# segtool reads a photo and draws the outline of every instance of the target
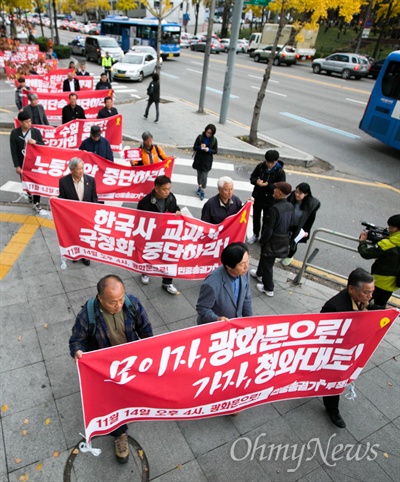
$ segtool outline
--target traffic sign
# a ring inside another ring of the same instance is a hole
[[[271,0],[247,0],[249,1],[244,0],[244,5],[265,6],[264,7],[268,5],[269,4]]]

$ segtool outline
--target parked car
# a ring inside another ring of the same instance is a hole
[[[192,51],[200,51],[205,52],[206,42],[206,37],[202,36],[197,42],[193,43],[189,46]],[[224,48],[220,42],[214,38],[211,38],[210,52],[213,53],[219,54],[219,53],[224,51]]]
[[[132,53],[134,52],[126,54],[122,62],[115,64],[113,68],[113,80],[128,80],[143,81],[144,77],[152,75],[155,71],[157,62],[155,56],[147,53]]]
[[[223,50],[224,52],[228,52],[230,44],[230,39],[228,38],[224,38],[220,40],[221,45],[223,46]],[[241,48],[238,44],[236,47],[236,53],[239,53],[241,50]]]
[[[277,66],[282,64],[286,64],[288,66],[295,64],[297,60],[297,56],[295,48],[291,46],[278,45],[276,49],[275,57],[272,64]],[[270,57],[273,45],[269,45],[261,49],[256,49],[254,52],[254,62],[267,61],[267,63]]]
[[[247,53],[248,49],[248,44],[247,40],[243,39],[238,39],[237,42],[237,44],[240,48],[240,52],[243,53]]]
[[[91,25],[91,27],[88,32],[89,35],[99,35],[100,33],[100,25],[95,23]]]
[[[359,55],[352,53],[336,53],[324,58],[314,59],[311,66],[314,73],[319,74],[325,71],[327,75],[331,75],[332,73],[339,74],[344,79],[349,79],[350,77],[354,77],[358,80],[368,75],[369,69],[369,64],[368,60]]]
[[[368,76],[370,76],[374,79],[376,79],[378,76],[383,65],[386,60],[386,58],[382,59],[381,59],[372,63],[369,71]]]
[[[154,58],[157,58],[157,53],[155,49],[153,48],[154,47],[141,45],[131,46],[130,52],[143,53],[148,53],[154,56]],[[160,66],[161,66],[163,62],[163,59],[160,54]]]
[[[83,37],[77,37],[77,38],[68,43],[68,45],[71,49],[72,53],[76,55],[80,55],[84,56],[85,54],[85,38]]]
[[[180,47],[183,48],[189,48],[193,38],[193,35],[188,33],[182,33],[180,39]]]

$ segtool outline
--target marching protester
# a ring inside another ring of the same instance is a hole
[[[58,59],[58,57],[56,53],[54,52],[53,47],[49,46],[46,53],[46,59],[49,60]]]
[[[232,179],[227,176],[223,176],[217,181],[218,190],[218,194],[212,197],[204,204],[201,215],[201,220],[214,224],[219,224],[229,216],[233,215],[238,213],[242,207],[242,202],[237,196],[233,194],[234,190],[234,184]]]
[[[293,225],[291,229],[291,241],[290,250],[288,256],[280,262],[285,266],[290,265],[297,250],[297,244],[295,241],[296,238],[303,229],[305,235],[297,242],[306,243],[310,236],[310,232],[315,220],[317,211],[320,207],[320,201],[312,196],[310,185],[304,182],[298,185],[295,190],[289,195],[288,200],[294,207],[293,218]]]
[[[95,90],[107,90],[112,89],[111,83],[107,80],[107,75],[104,71],[102,74],[101,72],[99,83],[98,81],[95,87]]]
[[[201,286],[198,300],[196,306],[196,310],[198,314],[197,325],[218,321],[228,321],[232,318],[252,316],[252,305],[249,278],[248,276],[249,262],[249,253],[247,247],[243,242],[232,243],[225,247],[221,254],[221,266],[216,269],[209,274]]]
[[[18,109],[18,110],[22,110],[23,106],[22,98],[23,96],[28,94],[31,89],[30,87],[26,85],[26,82],[24,77],[19,77],[18,80],[18,87],[16,88],[15,95],[15,103]]]
[[[374,278],[375,284],[375,289],[373,295],[374,304],[385,307],[393,292],[400,288],[400,213],[390,217],[387,222],[389,234],[372,246],[367,243],[368,232],[364,231],[359,235],[360,243],[357,250],[363,259],[376,259],[371,268],[371,272]]]
[[[94,153],[114,163],[114,158],[112,150],[109,141],[105,138],[101,136],[101,130],[100,126],[96,125],[91,125],[90,136],[83,141],[78,149]]]
[[[79,64],[79,68],[76,73],[77,76],[90,76],[90,74],[86,69],[87,65],[86,62],[82,62]]]
[[[75,157],[70,160],[68,166],[71,173],[59,179],[59,198],[80,201],[98,203],[98,199],[96,189],[96,185],[94,177],[84,174],[84,163],[79,157]],[[82,257],[82,261],[84,265],[89,266],[91,261]]]
[[[257,165],[250,177],[250,182],[254,187],[252,195],[254,199],[253,212],[253,236],[247,240],[247,244],[253,244],[258,240],[262,227],[261,218],[265,219],[266,214],[268,210],[274,203],[274,183],[286,181],[286,175],[283,169],[284,163],[279,160],[279,152],[275,150],[268,150],[265,155],[265,160]]]
[[[27,112],[20,111],[17,118],[20,123],[19,127],[12,130],[10,136],[10,146],[13,163],[16,169],[16,173],[21,177],[25,154],[26,146],[28,144],[32,144],[45,145],[40,131],[32,126],[31,118]],[[38,213],[42,210],[40,203],[40,195],[35,195],[31,196],[28,192],[30,202],[33,203],[33,209]]]
[[[327,301],[321,310],[321,313],[345,312],[356,311],[364,311],[372,308],[370,303],[374,290],[374,280],[371,274],[360,268],[358,268],[350,273],[347,284],[347,288],[343,290]],[[339,405],[340,395],[323,396],[323,402],[327,412],[333,424],[340,428],[345,428],[346,425],[339,411]]]
[[[103,56],[101,65],[103,67],[107,77],[109,81],[111,84],[112,78],[111,72],[112,74],[113,59],[110,55],[109,57],[109,52],[106,52],[105,58]]]
[[[37,94],[32,93],[28,95],[29,102],[31,103],[24,107],[23,111],[28,113],[31,119],[32,124],[39,125],[49,125],[49,123],[43,106],[39,103]]]
[[[83,108],[77,104],[78,95],[72,92],[69,96],[69,104],[65,105],[62,110],[62,124],[69,122],[76,119],[86,119],[85,113]]]
[[[154,189],[141,200],[137,205],[137,209],[140,210],[158,213],[174,213],[180,216],[180,209],[177,203],[177,201],[174,195],[171,191],[171,182],[170,178],[164,175],[159,175],[154,182]],[[174,295],[178,294],[178,291],[173,284],[173,279],[164,277],[162,280],[162,288],[166,290],[169,294]],[[148,275],[142,274],[141,279],[142,284],[146,285],[149,284],[150,279]]]
[[[257,269],[250,270],[250,275],[260,281],[256,286],[259,291],[270,297],[274,297],[273,267],[277,257],[284,258],[288,255],[290,243],[290,230],[293,223],[293,214],[294,208],[292,204],[287,201],[286,197],[290,194],[292,189],[291,185],[285,182],[275,183],[273,194],[275,203],[267,212],[263,228],[262,234],[259,241],[261,248],[260,259]]]
[[[141,163],[143,165],[148,165],[157,163],[167,158],[167,156],[162,148],[158,145],[153,143],[153,135],[149,131],[145,131],[142,135],[142,142],[140,146],[142,160]]]
[[[105,106],[98,112],[97,118],[99,119],[111,117],[115,115],[119,115],[117,110],[113,105],[113,101],[112,97],[108,96],[104,97],[104,102]]]
[[[75,361],[81,358],[84,352],[100,349],[123,344],[153,336],[152,328],[146,312],[139,299],[133,295],[126,294],[123,281],[117,275],[107,275],[99,280],[97,287],[97,295],[94,299],[88,300],[77,315],[69,342],[70,355]],[[129,457],[129,448],[127,432],[128,426],[125,424],[110,433],[114,438],[115,457],[120,464],[127,462]],[[94,330],[90,330],[90,322],[94,318]]]
[[[159,123],[159,113],[160,91],[160,87],[159,76],[156,72],[152,76],[152,80],[149,84],[147,89],[148,101],[144,116],[144,118],[148,119],[149,110],[152,104],[155,103],[156,115],[155,123]]]
[[[68,72],[67,77],[68,78],[63,81],[63,92],[67,92],[68,91],[72,92],[76,92],[80,90],[80,85],[78,79],[76,79],[74,75],[75,75],[74,72]]]
[[[202,134],[198,135],[193,146],[194,154],[194,160],[192,166],[197,172],[198,189],[196,193],[200,198],[201,202],[205,196],[205,190],[207,186],[207,182],[208,172],[212,169],[213,157],[218,151],[218,144],[216,136],[215,138],[216,128],[214,124],[208,124]]]

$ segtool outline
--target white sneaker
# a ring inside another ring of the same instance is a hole
[[[262,283],[262,277],[257,276],[257,269],[251,269],[250,271],[250,275],[254,278],[261,283]]]
[[[282,259],[280,258],[275,258],[275,263],[277,263],[281,262]]]
[[[260,283],[256,285],[256,288],[261,292],[265,294],[269,297],[273,297],[274,296],[274,292],[272,291],[267,291],[264,289],[264,285],[261,283]]]
[[[173,284],[164,284],[163,282],[162,287],[162,288],[166,290],[166,291],[172,295],[176,295],[178,292],[178,291],[174,286]]]
[[[293,257],[291,258],[286,258],[281,261],[281,264],[284,266],[288,266],[292,263],[293,259]]]
[[[150,279],[149,276],[145,275],[142,275],[141,278],[141,282],[144,286],[145,285],[149,284]]]
[[[41,203],[37,203],[33,206],[33,210],[37,212],[37,213],[41,213],[40,212],[42,209],[41,205],[39,204]]]
[[[254,244],[258,239],[258,235],[257,237],[254,233],[247,241],[247,245],[248,243],[249,245]]]

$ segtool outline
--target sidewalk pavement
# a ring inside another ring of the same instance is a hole
[[[112,438],[108,436],[93,438],[93,446],[103,449],[99,457],[73,449],[82,438],[83,424],[77,372],[68,350],[68,342],[76,314],[87,299],[95,294],[97,281],[104,275],[115,272],[124,280],[127,292],[137,295],[146,308],[156,335],[196,325],[195,307],[201,281],[175,281],[180,294],[174,297],[161,289],[161,281],[153,277],[147,287],[142,285],[138,274],[92,261],[89,267],[68,261],[66,269],[62,269],[56,234],[49,219],[33,215],[29,206],[1,206],[1,244],[8,247],[2,252],[2,265],[13,265],[0,284],[1,293],[0,438],[0,482],[35,481],[72,482],[143,480],[141,465],[147,456],[150,480],[160,482],[219,482],[358,481],[398,481],[400,470],[400,393],[399,371],[400,351],[400,324],[396,322],[378,348],[357,381],[355,402],[341,396],[341,412],[347,424],[347,429],[339,429],[329,421],[320,398],[293,400],[262,405],[240,412],[236,417],[222,416],[204,420],[140,422],[129,424],[129,435],[140,444],[143,452],[135,450],[128,464],[121,466],[115,461]],[[324,302],[336,293],[334,289],[308,279],[300,286],[291,285],[294,274],[278,265],[275,270],[276,290],[272,299],[258,292],[252,279],[254,315],[319,312]],[[251,268],[256,266],[256,247],[252,246]],[[375,443],[376,456],[370,451],[368,460],[365,451]],[[350,450],[343,447],[347,444],[357,444]]]

